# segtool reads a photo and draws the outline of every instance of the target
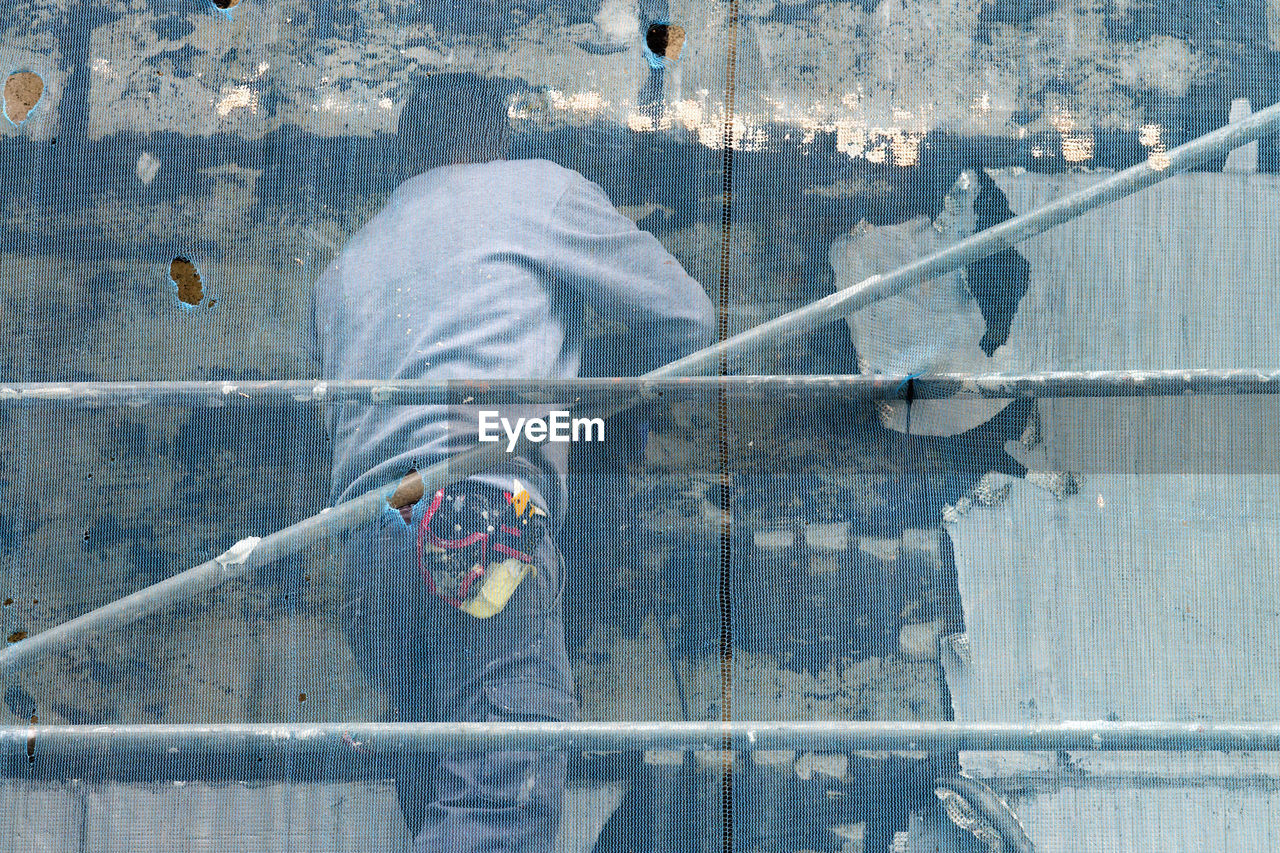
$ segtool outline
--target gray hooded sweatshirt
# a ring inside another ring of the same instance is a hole
[[[322,379],[382,379],[567,378],[579,375],[584,341],[584,310],[587,306],[626,334],[612,338],[599,374],[636,376],[712,343],[715,313],[704,290],[654,238],[616,210],[601,188],[576,172],[540,159],[440,167],[404,182],[383,209],[351,238],[315,285],[313,324]],[[333,444],[332,500],[335,504],[400,479],[411,469],[422,469],[477,444],[478,407],[457,405],[377,406],[346,404],[326,409],[326,427]],[[567,443],[543,443],[472,479],[509,489],[517,477],[558,523],[564,510]],[[548,407],[493,406],[511,420]]]

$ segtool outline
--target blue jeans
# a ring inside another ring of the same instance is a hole
[[[536,573],[526,576],[502,611],[484,621],[463,613],[430,593],[414,566],[412,532],[398,511],[388,508],[377,520],[351,531],[348,537],[344,576],[344,627],[358,666],[387,696],[389,721],[478,721],[569,720],[576,717],[561,611],[561,560],[551,536],[544,537],[535,554]],[[558,828],[567,759],[563,753],[502,751],[485,754],[402,755],[395,770],[397,788],[415,853],[502,851],[537,853],[551,849]]]

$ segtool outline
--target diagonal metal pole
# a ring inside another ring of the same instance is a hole
[[[852,314],[878,300],[1001,251],[1107,203],[1122,198],[1280,128],[1280,108],[1277,104],[1038,208],[1008,220],[892,272],[871,277],[852,287],[821,299],[646,374],[646,380],[716,373],[724,361],[730,363],[753,347],[777,343],[790,336]],[[212,560],[0,650],[0,672],[33,662],[92,635],[123,626],[300,550],[328,535],[371,521],[386,509],[403,484],[390,484],[259,540],[247,539]],[[499,445],[480,445],[420,471],[421,495],[490,468],[505,455]],[[627,396],[590,413],[606,417],[633,406],[642,397]],[[519,453],[525,445],[522,441],[512,452]]]

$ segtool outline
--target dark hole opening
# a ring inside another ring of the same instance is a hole
[[[648,28],[646,35],[646,43],[650,51],[659,57],[677,58],[685,37],[685,32],[682,27],[674,25],[655,23]]]

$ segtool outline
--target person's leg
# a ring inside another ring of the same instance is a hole
[[[548,536],[536,553],[536,573],[525,579],[502,611],[489,619],[476,619],[440,602],[430,611],[429,634],[436,638],[430,679],[436,719],[458,721],[568,720],[576,715],[564,638],[560,602],[560,557]],[[444,754],[434,769],[432,795],[421,832],[414,841],[413,853],[458,853],[462,851],[509,851],[513,853],[540,853],[551,849],[558,828],[567,761],[564,753],[506,751],[475,755]]]
[[[382,719],[389,721],[419,721],[432,719],[427,681],[429,669],[423,651],[426,645],[421,620],[411,616],[425,607],[436,607],[439,601],[425,592],[410,561],[408,528],[398,513],[388,510],[379,519],[348,532],[344,568],[344,600],[340,607],[343,627],[354,658],[366,679],[384,693],[388,704]],[[420,832],[425,814],[433,756],[407,755],[398,757],[394,771],[396,786],[410,839]]]
[[[423,827],[413,845],[413,853],[544,853],[552,848],[558,829],[567,762],[565,753],[504,751],[475,756],[444,756],[434,773],[434,801],[427,805]],[[513,720],[521,718],[509,715],[493,719]],[[539,716],[529,716],[524,719],[545,720]]]
[[[389,720],[487,721],[572,719],[576,714],[561,615],[561,560],[552,540],[546,536],[536,553],[537,572],[524,579],[502,612],[483,620],[465,614],[429,593],[414,565],[410,532],[400,513],[390,509],[376,520],[349,533],[342,621],[355,658],[365,676],[387,695]],[[474,851],[541,851],[550,849],[558,826],[567,758],[564,754],[511,751],[477,755],[402,756],[395,771],[397,787],[415,853]]]

